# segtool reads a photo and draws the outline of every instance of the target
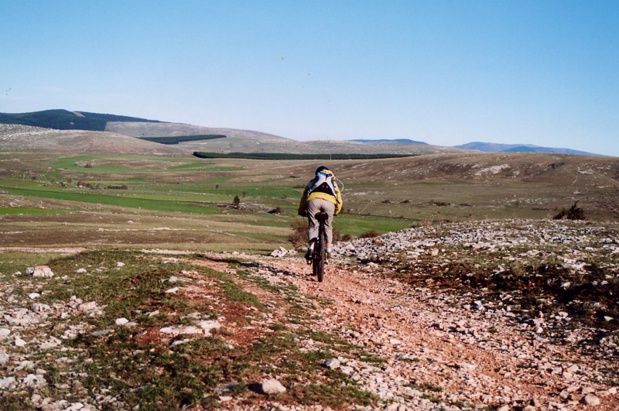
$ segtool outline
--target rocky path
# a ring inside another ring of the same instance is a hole
[[[318,283],[310,274],[312,269],[299,259],[261,261],[274,276],[283,277],[299,288],[300,292],[332,301],[331,305],[315,306],[321,320],[316,323],[317,328],[334,333],[354,344],[360,345],[382,357],[387,366],[369,371],[363,366],[342,359],[340,367],[370,391],[389,401],[387,409],[404,410],[482,408],[488,406],[501,410],[579,410],[584,409],[619,410],[618,389],[598,382],[598,370],[605,365],[574,353],[569,346],[554,345],[536,335],[534,326],[518,324],[502,314],[491,310],[462,308],[455,297],[422,288],[413,289],[396,281],[383,278],[372,263],[359,270],[339,263],[330,265],[323,283]]]
[[[223,411],[266,410],[291,411],[328,411],[340,402],[328,402],[318,396],[332,393],[325,389],[312,398],[292,395],[307,387],[350,389],[341,404],[373,404],[343,406],[347,410],[473,411],[596,410],[619,410],[617,362],[618,342],[616,305],[619,276],[617,230],[582,224],[530,225],[527,221],[497,224],[409,230],[370,240],[359,239],[340,245],[322,284],[313,279],[310,266],[284,249],[279,257],[221,253],[205,254],[167,250],[144,250],[140,253],[86,253],[75,260],[55,261],[56,275],[42,270],[0,274],[0,399],[14,408],[47,411],[92,411],[102,409],[134,410],[136,403],[121,397],[130,392],[124,387],[112,393],[108,387],[116,375],[104,371],[118,364],[95,359],[107,367],[102,371],[105,383],[88,385],[92,372],[84,358],[90,352],[80,340],[109,346],[109,341],[147,343],[180,360],[187,342],[209,336],[211,326],[219,328],[213,346],[196,344],[194,353],[203,358],[205,367],[243,363],[252,370],[219,375],[194,403],[196,411],[216,406]],[[162,278],[145,288],[160,304],[155,311],[151,301],[138,301],[132,287],[120,292],[115,286],[106,289],[118,298],[89,291],[93,285],[102,286],[101,276],[114,278],[118,272],[129,284],[141,284],[156,275]],[[113,348],[132,368],[163,359],[155,351],[125,350],[123,345]],[[477,273],[479,278],[498,278],[519,286],[532,278],[538,281],[526,289],[500,288],[494,283],[466,283]],[[249,388],[265,382],[275,383],[274,395]],[[246,361],[261,343],[278,348]],[[242,380],[249,389],[236,394],[228,387]],[[372,393],[379,401],[363,402],[358,389]],[[556,291],[572,292],[567,300],[556,298]],[[554,270],[543,276],[538,267],[548,268],[551,261]],[[517,278],[508,264],[523,268]],[[521,304],[528,293],[530,298],[538,305]],[[100,322],[106,311],[120,313]],[[112,307],[116,300],[126,300],[127,305]],[[137,378],[132,384],[141,388],[145,383]],[[177,383],[185,388],[187,374]],[[453,283],[437,285],[446,278]],[[352,348],[331,337],[347,341]],[[167,313],[159,319],[159,308]],[[555,289],[543,287],[557,283]],[[576,293],[581,290],[598,294]]]

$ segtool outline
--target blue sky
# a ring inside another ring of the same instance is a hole
[[[0,15],[3,21],[0,33],[0,112],[16,113],[56,108],[126,115],[206,126],[257,130],[298,140],[371,138],[408,138],[438,145],[456,145],[474,141],[535,144],[619,156],[619,0],[493,0],[274,1],[146,0],[116,1],[0,0]]]

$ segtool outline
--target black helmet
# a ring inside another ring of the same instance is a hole
[[[318,167],[315,172],[316,174],[322,171],[326,170],[330,171],[331,170],[327,167],[323,165],[322,165]]]

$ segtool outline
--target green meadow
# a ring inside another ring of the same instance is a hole
[[[81,155],[49,156],[30,154],[0,153],[0,216],[6,231],[30,233],[35,244],[46,245],[71,243],[122,246],[160,245],[175,248],[197,248],[203,250],[243,250],[268,252],[279,246],[292,247],[288,239],[302,219],[297,214],[298,203],[304,186],[318,163],[310,160],[257,160],[230,158],[207,159],[154,157],[127,155]],[[548,172],[525,175],[526,170],[542,167],[547,158],[514,156],[512,175],[480,176],[481,164],[452,164],[455,159],[419,156],[412,158],[364,160],[339,160],[327,163],[343,183],[344,211],[335,221],[335,228],[343,235],[352,238],[370,233],[379,234],[440,222],[514,218],[548,219],[576,201],[585,206],[589,218],[603,220],[616,219],[611,207],[616,190],[599,179],[608,177],[588,174],[575,179],[564,171],[549,178]],[[46,241],[46,229],[61,220],[65,225],[50,232]],[[15,241],[6,236],[1,245],[10,247]],[[577,167],[583,167],[574,159],[565,157]],[[491,161],[491,156],[479,157],[480,161]],[[96,233],[91,231],[94,224],[99,222]],[[113,224],[113,234],[105,230]],[[556,172],[556,167],[548,167],[549,172]]]
[[[102,222],[92,237],[92,244],[137,246],[157,244],[172,248],[195,247],[205,250],[240,250],[268,252],[280,246],[293,247],[288,240],[293,225],[301,219],[296,212],[304,184],[311,174],[282,176],[273,172],[273,164],[287,163],[294,167],[298,162],[271,162],[263,160],[242,160],[157,158],[134,156],[109,156],[84,155],[44,159],[34,167],[27,157],[12,164],[18,166],[0,177],[0,215],[7,229],[11,227],[25,233],[36,231],[41,234],[47,226],[51,231],[32,240],[40,245],[69,245],[73,242],[88,244],[87,229],[95,222]],[[336,228],[343,234],[357,236],[371,230],[386,232],[409,227],[412,222],[404,218],[366,214],[343,213],[336,221]],[[149,234],[156,226],[164,226],[152,239]],[[51,227],[61,218],[66,224],[59,229]],[[142,232],[142,240],[134,238],[135,229]],[[115,235],[102,236],[111,226]],[[7,237],[2,245],[11,246]],[[53,237],[56,241],[44,240],[46,236]]]

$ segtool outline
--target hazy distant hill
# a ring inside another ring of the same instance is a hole
[[[118,121],[127,122],[146,122],[159,123],[159,121],[143,119],[125,116],[84,112],[70,111],[62,109],[25,113],[0,113],[0,124],[16,124],[62,130],[78,130],[105,131],[108,122]]]
[[[504,144],[481,142],[472,142],[465,144],[456,146],[456,147],[486,152],[501,152],[524,153],[539,153],[562,154],[585,155],[594,155],[596,154],[564,148],[558,148],[544,147],[527,144]]]
[[[372,140],[368,139],[353,139],[348,141],[351,141],[363,143],[401,143],[422,144],[427,144],[426,142],[422,142],[409,139],[402,138],[400,139],[376,139]]]

